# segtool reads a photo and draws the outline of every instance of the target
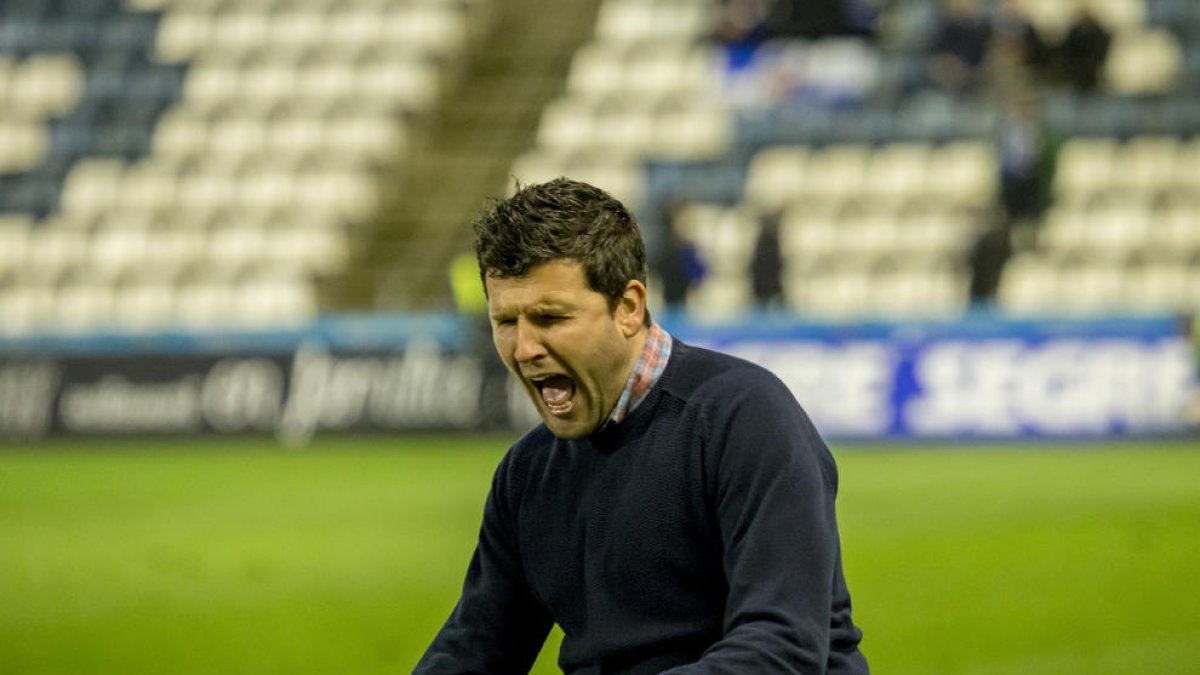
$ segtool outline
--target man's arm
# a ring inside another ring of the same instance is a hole
[[[834,508],[836,469],[825,445],[786,388],[776,380],[751,377],[725,388],[736,399],[713,417],[711,458],[716,465],[709,489],[717,515],[724,548],[724,569],[729,584],[722,639],[710,647],[698,662],[668,671],[674,675],[701,673],[825,673],[829,657],[831,610],[839,550]]]
[[[516,545],[514,526],[506,497],[509,463],[507,457],[497,470],[485,506],[478,544],[469,565],[460,599],[453,611],[414,670],[415,675],[436,675],[502,673],[527,673],[536,659],[552,624],[549,614],[527,587]]]

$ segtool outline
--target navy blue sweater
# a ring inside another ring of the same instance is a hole
[[[843,578],[835,517],[836,467],[827,448],[786,387],[768,371],[748,362],[675,341],[666,370],[645,400],[623,422],[581,439],[561,440],[540,425],[515,444],[499,465],[486,503],[478,545],[469,567],[460,601],[414,671],[423,674],[527,672],[555,621],[565,633],[558,663],[566,673],[807,673],[867,674],[867,663],[857,647],[862,634],[851,622],[850,597]]]

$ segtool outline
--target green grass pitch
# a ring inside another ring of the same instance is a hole
[[[116,441],[0,447],[0,674],[407,673],[453,605],[474,541],[482,500],[507,439],[462,436],[325,440],[298,452],[257,441]],[[1200,442],[955,447],[834,446],[841,472],[839,507],[846,570],[872,670],[883,675],[1182,675],[1200,672]],[[556,636],[552,636],[534,672],[555,672]]]

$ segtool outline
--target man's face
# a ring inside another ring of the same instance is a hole
[[[588,288],[582,264],[571,261],[553,261],[531,268],[524,277],[486,278],[494,343],[502,360],[526,388],[546,426],[559,438],[577,438],[591,433],[603,423],[615,405],[644,341],[645,288],[637,281],[630,281],[623,298],[611,313],[605,296]]]

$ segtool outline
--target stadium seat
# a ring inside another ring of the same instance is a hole
[[[655,127],[654,110],[646,103],[627,96],[603,101],[594,109],[589,137],[583,147],[600,150],[628,157],[638,157],[655,140],[658,131]]]
[[[147,245],[149,233],[147,228],[135,225],[122,224],[95,230],[92,234],[88,254],[88,269],[100,277],[111,279],[135,271],[147,261]]]
[[[1113,91],[1122,94],[1160,94],[1170,90],[1182,72],[1183,55],[1177,39],[1168,31],[1160,30],[1126,31],[1116,34],[1104,70],[1106,81]]]
[[[925,195],[955,207],[982,207],[994,199],[998,186],[998,170],[999,166],[994,147],[989,143],[981,141],[963,140],[946,143],[934,149],[928,165]]]
[[[714,275],[707,277],[689,292],[687,303],[689,314],[702,321],[717,321],[734,317],[741,313],[750,305],[751,299],[749,281],[744,274]]]
[[[920,209],[913,212],[899,215],[895,249],[896,256],[917,261],[929,261],[936,264],[961,259],[976,235],[976,223],[970,212],[958,210],[930,209]]]
[[[231,282],[219,279],[205,279],[201,278],[179,284],[175,292],[175,303],[172,320],[189,329],[225,329],[235,327],[238,321],[233,310],[234,288]]]
[[[88,233],[84,230],[64,225],[44,224],[31,232],[23,269],[38,278],[50,281],[56,280],[66,271],[78,267],[84,263],[87,257]]]
[[[1153,2],[1153,0],[1090,0],[1090,6],[1100,22],[1111,31],[1116,32],[1132,29],[1137,29],[1145,26],[1147,15],[1147,2]]]
[[[871,314],[896,319],[919,317],[932,318],[959,314],[965,305],[965,284],[960,275],[955,274],[952,268],[943,265],[931,268],[913,267],[899,267],[880,271],[871,275],[871,292],[866,307]]]
[[[930,144],[914,142],[912,143],[891,143],[876,150],[870,159],[866,171],[866,181],[868,192],[877,199],[893,204],[903,203],[923,194],[932,153]]]
[[[748,165],[745,183],[745,195],[746,201],[763,212],[771,211],[786,207],[792,201],[796,199],[798,193],[804,186],[811,149],[807,146],[792,145],[767,147],[759,150],[752,156]]]
[[[294,223],[274,226],[267,234],[273,246],[265,262],[274,268],[293,274],[314,277],[332,274],[343,267],[349,258],[349,248],[346,234],[337,228],[324,226],[320,224],[298,225]]]
[[[1038,314],[1045,313],[1058,309],[1057,303],[1060,273],[1057,264],[1035,253],[1023,253],[1014,257],[1004,268],[997,296],[1000,306],[1009,311],[1020,314]]]
[[[118,286],[114,291],[114,300],[111,318],[113,325],[120,329],[134,332],[160,329],[173,322],[175,300],[172,285],[162,280],[151,278],[135,278]]]
[[[654,114],[654,130],[644,154],[665,160],[703,160],[719,157],[732,143],[733,126],[731,113],[721,104],[703,97],[692,97],[685,95],[670,98],[662,102]]]
[[[814,209],[810,204],[798,203],[785,211],[781,221],[780,239],[782,252],[789,265],[805,266],[822,262],[837,254],[840,235],[834,213],[826,209],[818,208]]]
[[[1115,176],[1121,185],[1139,194],[1152,194],[1170,190],[1178,172],[1176,161],[1181,146],[1178,138],[1170,136],[1137,136],[1126,141],[1118,153],[1116,160],[1121,169]]]
[[[1060,149],[1055,177],[1054,191],[1056,195],[1067,197],[1074,195],[1090,195],[1107,190],[1112,183],[1118,145],[1114,140],[1107,138],[1076,138],[1065,142]]]
[[[1144,248],[1148,238],[1149,220],[1150,216],[1147,206],[1136,199],[1127,199],[1095,208],[1087,215],[1086,230],[1083,234],[1082,249],[1092,256],[1103,260],[1120,261]]]
[[[1134,312],[1193,312],[1196,307],[1196,297],[1191,291],[1191,281],[1188,266],[1177,262],[1155,261],[1131,269],[1125,281],[1123,296],[1125,307]]]
[[[0,279],[5,279],[11,273],[17,270],[26,256],[33,226],[33,219],[27,215],[0,215]]]
[[[809,165],[808,176],[804,186],[804,191],[809,197],[826,201],[844,201],[855,196],[862,190],[866,177],[867,164],[872,152],[870,147],[864,144],[833,144],[817,150],[812,154]]]
[[[1147,233],[1148,242],[1159,259],[1168,260],[1183,260],[1200,254],[1200,204],[1192,200],[1176,203],[1169,205],[1152,219],[1152,224]]]
[[[884,209],[873,208],[865,212],[851,211],[840,216],[834,225],[837,229],[838,255],[861,260],[868,264],[876,263],[895,254],[899,236],[894,214]]]
[[[1054,306],[1055,311],[1070,314],[1111,313],[1124,309],[1122,294],[1124,283],[1123,268],[1101,262],[1066,267],[1059,271],[1059,280]]]
[[[846,267],[838,269],[830,269],[808,277],[801,295],[799,310],[826,319],[847,319],[861,317],[870,311],[871,307],[872,282],[869,270]]]
[[[192,223],[175,222],[154,230],[148,234],[146,244],[146,256],[137,271],[145,276],[147,281],[162,283],[172,281],[197,267],[201,267],[206,263],[207,237],[205,229]]]
[[[686,237],[694,242],[713,275],[732,277],[744,276],[759,228],[754,214],[750,210],[703,204],[693,204],[685,207],[680,216],[680,226]]]
[[[316,315],[316,303],[312,296],[307,283],[300,280],[279,277],[252,278],[238,283],[233,293],[233,304],[230,308],[232,321],[242,327],[293,327],[311,320]]]
[[[113,322],[114,297],[111,287],[95,278],[79,280],[59,287],[56,291],[52,322],[55,329],[73,331],[91,331],[101,328],[110,328]]]
[[[599,42],[593,42],[583,46],[573,55],[568,72],[567,87],[569,95],[591,100],[600,99],[619,93],[624,85],[625,63],[625,46]]]
[[[8,287],[0,296],[0,334],[19,335],[51,328],[53,324],[55,301],[54,287],[44,283],[23,283]]]

